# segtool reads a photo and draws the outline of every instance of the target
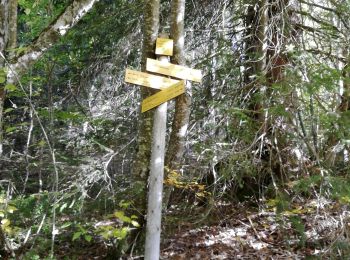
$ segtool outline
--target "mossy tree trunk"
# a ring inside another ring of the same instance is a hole
[[[190,82],[186,82],[186,93],[176,98],[175,112],[172,124],[172,130],[170,136],[169,144],[167,152],[165,165],[169,167],[169,169],[175,170],[179,168],[183,157],[190,112],[191,98],[190,94],[191,88]],[[171,37],[174,41],[174,54],[171,60],[173,64],[185,65],[184,44],[184,40],[185,36],[184,31],[185,5],[185,0],[173,0],[171,6]]]
[[[288,12],[289,5],[289,0],[280,0],[276,1],[267,0],[253,1],[247,8],[245,19],[245,57],[246,63],[244,75],[244,81],[246,89],[245,93],[249,96],[248,103],[248,114],[251,120],[252,130],[256,132],[258,137],[255,141],[253,155],[261,161],[259,169],[271,173],[271,178],[275,175],[281,177],[282,171],[282,159],[279,152],[285,145],[283,134],[274,123],[275,115],[270,113],[269,107],[273,106],[277,102],[283,102],[273,88],[274,84],[281,84],[285,79],[285,75],[284,71],[289,62],[287,57],[284,52],[286,43],[291,38],[290,15]]]
[[[8,27],[8,1],[6,0],[0,0],[0,69],[2,73],[4,72],[5,64],[5,52],[7,47],[8,41],[8,32],[9,34]],[[3,109],[5,97],[5,91],[4,87],[6,83],[6,81],[0,83],[0,156],[2,156],[3,150]]]
[[[247,6],[247,12],[244,19],[246,31],[245,32],[246,37],[245,46],[245,60],[247,61],[244,73],[244,82],[250,94],[249,109],[250,110],[252,119],[257,121],[259,124],[258,128],[260,128],[261,123],[264,121],[262,113],[263,104],[261,99],[262,91],[262,84],[265,80],[265,70],[264,72],[266,61],[266,48],[264,48],[264,43],[266,43],[266,28],[268,20],[266,0],[255,2]]]
[[[138,139],[137,150],[133,166],[133,175],[136,182],[140,182],[142,188],[146,188],[149,170],[151,147],[152,122],[153,110],[144,113],[140,113],[138,131]],[[155,59],[155,43],[157,38],[159,27],[159,16],[160,0],[144,0],[144,18],[143,37],[142,60],[142,71],[146,71],[146,62],[147,58],[151,58]],[[154,93],[150,88],[142,87],[141,90],[141,98],[143,99]],[[145,202],[138,206],[145,208]],[[143,191],[144,195],[145,191]]]
[[[133,178],[133,183],[135,198],[134,202],[135,210],[141,215],[141,219],[139,221],[142,228],[139,230],[134,230],[130,236],[130,240],[133,243],[138,243],[136,249],[141,250],[144,244],[145,220],[147,201],[147,190],[150,165],[152,138],[153,110],[144,113],[140,113],[139,120],[138,132],[137,149],[134,160],[132,172]],[[159,29],[159,20],[160,0],[144,0],[143,29],[142,65],[141,63],[142,71],[146,71],[146,62],[147,58],[156,58],[155,53],[155,45]],[[142,100],[154,93],[150,88],[142,87],[141,90],[141,96]]]

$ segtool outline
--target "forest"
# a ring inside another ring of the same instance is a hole
[[[0,0],[0,259],[147,259],[350,259],[350,0],[60,0]],[[163,53],[157,53],[159,41],[167,44]]]

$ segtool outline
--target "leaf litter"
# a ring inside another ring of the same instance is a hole
[[[327,258],[350,259],[350,212],[347,206],[322,198],[324,202],[320,207],[318,199],[293,205],[293,209],[277,213],[276,208],[263,206],[259,209],[249,208],[246,204],[219,206],[215,207],[208,217],[212,220],[210,225],[200,227],[196,226],[189,221],[178,223],[177,231],[165,238],[162,246],[161,259],[172,259],[176,260],[185,259],[281,259]],[[349,246],[340,249],[341,243]]]

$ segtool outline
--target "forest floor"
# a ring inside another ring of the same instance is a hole
[[[212,206],[210,211],[204,207],[193,206],[189,208],[172,207],[163,218],[164,225],[162,233],[161,259],[185,260],[190,259],[199,259],[203,260],[212,259],[350,259],[350,212],[348,206],[321,197],[317,199],[301,199],[288,205],[288,211],[279,201],[273,200],[259,203],[259,206],[246,203],[222,203]],[[73,253],[68,241],[65,245],[61,243],[57,259],[117,259],[106,256],[108,249],[101,243],[93,243],[79,248]],[[133,255],[121,259],[143,259],[142,256]],[[74,258],[67,257],[67,252],[72,253]]]
[[[269,201],[264,208],[250,207],[246,204],[220,205],[215,206],[208,217],[201,222],[192,221],[182,222],[172,236],[164,239],[161,256],[162,259],[280,259],[350,259],[350,213],[345,206],[322,198],[306,201],[289,205],[289,210],[276,210],[276,201]],[[209,225],[203,225],[209,220],[211,220]],[[199,215],[191,214],[197,217]]]

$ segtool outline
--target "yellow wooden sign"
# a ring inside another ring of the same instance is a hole
[[[171,39],[161,38],[157,38],[156,43],[156,48],[155,53],[159,55],[163,55],[172,56],[173,54],[173,40]]]
[[[147,58],[146,69],[148,71],[161,74],[170,76],[181,79],[190,80],[198,82],[201,82],[202,76],[202,74],[200,70],[191,69],[189,68],[178,65],[170,64],[172,63],[167,63],[152,59]]]
[[[168,88],[164,89],[153,95],[143,100],[142,105],[141,111],[142,113],[147,111],[157,106],[184,93],[185,91],[185,81],[181,81],[177,83]]]
[[[175,80],[168,78],[154,75],[142,72],[126,69],[125,76],[125,82],[126,82],[147,87],[150,87],[156,89],[164,89],[173,85],[179,82],[179,80]]]

